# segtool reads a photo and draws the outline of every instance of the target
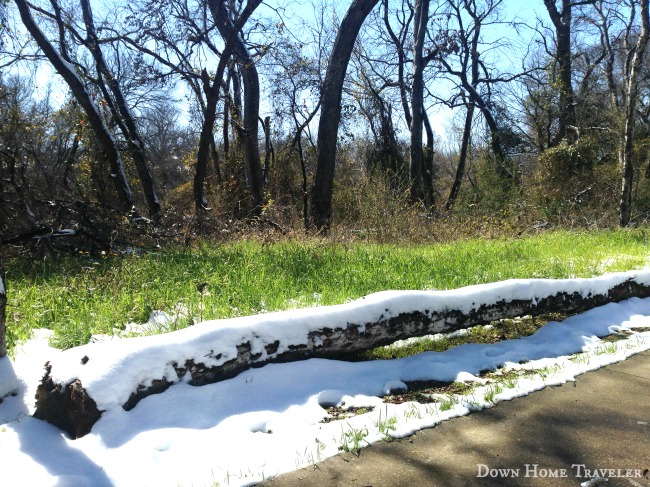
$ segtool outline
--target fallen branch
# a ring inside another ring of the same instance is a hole
[[[197,386],[213,383],[231,378],[248,369],[272,363],[293,361],[311,358],[343,358],[402,339],[458,330],[500,319],[553,312],[578,313],[594,307],[635,297],[650,297],[650,270],[615,274],[589,279],[551,280],[514,280],[447,291],[413,292],[408,291],[376,293],[344,305],[287,311],[226,320],[210,321],[168,334],[91,344],[67,350],[46,366],[47,373],[38,387],[35,416],[58,426],[75,438],[86,435],[104,411],[119,407],[130,411],[143,397],[161,392],[181,380]]]

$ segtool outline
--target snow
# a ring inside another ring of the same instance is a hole
[[[442,352],[428,352],[397,360],[352,363],[321,359],[270,365],[244,372],[234,378],[197,388],[180,379],[163,393],[145,397],[128,413],[120,407],[127,392],[143,377],[176,377],[166,364],[169,358],[205,355],[218,344],[225,351],[247,335],[256,337],[254,347],[264,350],[263,344],[280,337],[285,345],[302,341],[307,331],[346,322],[362,323],[387,312],[397,313],[417,307],[462,307],[469,310],[477,303],[492,300],[539,297],[563,287],[567,292],[596,293],[633,276],[640,282],[650,280],[650,274],[643,272],[607,276],[596,280],[518,280],[443,292],[385,292],[345,305],[284,312],[199,324],[181,331],[150,337],[112,339],[63,352],[48,347],[49,331],[39,331],[15,353],[14,359],[0,358],[0,459],[0,485],[132,486],[249,485],[272,476],[312,464],[352,446],[354,436],[361,447],[389,436],[404,437],[418,430],[553,385],[571,381],[577,375],[623,359],[650,347],[650,331],[633,332],[635,328],[650,326],[650,298],[611,303],[565,320],[547,324],[532,336],[487,345],[467,344]],[[55,427],[31,417],[34,407],[34,394],[46,361],[52,362],[57,381],[78,377],[105,411],[88,436],[73,441]],[[385,404],[380,396],[407,388],[406,382],[417,380],[459,381],[475,383],[475,390],[467,396],[437,395],[439,403]],[[537,369],[516,381],[496,384],[477,377],[481,369]],[[338,421],[320,422],[328,416],[325,407],[366,408],[368,412]],[[602,342],[598,336],[626,332],[627,338],[611,343]],[[151,317],[151,324],[164,324],[165,316],[160,312]],[[214,356],[207,358],[214,364],[225,359]],[[81,367],[79,357],[88,356],[87,364]]]
[[[140,386],[147,386],[151,383],[141,383],[142,378],[179,382],[192,379],[189,373],[179,378],[172,364],[184,364],[189,360],[211,367],[220,365],[238,356],[237,346],[248,341],[251,346],[251,354],[259,354],[259,362],[289,350],[293,346],[305,345],[313,349],[322,345],[322,340],[317,334],[326,328],[337,329],[356,326],[360,334],[365,331],[365,324],[417,310],[429,313],[451,309],[457,309],[464,313],[501,301],[522,300],[537,300],[559,292],[578,293],[585,297],[591,294],[604,294],[615,285],[633,278],[641,284],[650,283],[650,270],[611,274],[591,279],[552,280],[548,279],[517,279],[444,291],[389,291],[376,293],[343,305],[309,308],[215,321],[208,321],[172,333],[121,340],[108,340],[68,350],[53,359],[51,375],[54,382],[67,384],[78,378],[96,403],[99,410],[106,411],[121,407]],[[267,346],[274,346],[275,352],[269,353]],[[444,331],[445,324],[441,322],[439,331]]]

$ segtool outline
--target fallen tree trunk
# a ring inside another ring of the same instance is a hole
[[[67,350],[46,366],[46,373],[37,391],[35,416],[58,426],[75,438],[86,435],[104,411],[119,407],[130,411],[143,397],[162,392],[180,380],[198,386],[229,379],[248,369],[272,363],[293,361],[311,358],[342,358],[402,339],[458,330],[500,319],[553,312],[578,313],[594,307],[635,297],[650,297],[650,270],[615,274],[589,279],[549,280],[513,280],[446,291],[413,292],[403,291],[376,293],[344,305],[288,311],[224,320],[206,322],[168,334],[91,344]]]

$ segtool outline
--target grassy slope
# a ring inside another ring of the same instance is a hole
[[[244,242],[221,245],[203,245],[196,249],[172,249],[138,256],[114,257],[98,260],[85,257],[63,259],[55,262],[11,262],[6,270],[9,289],[8,328],[10,347],[33,328],[51,328],[57,332],[59,346],[65,348],[87,342],[92,333],[110,333],[113,326],[133,321],[145,322],[152,310],[159,309],[170,312],[181,302],[195,319],[221,318],[296,307],[342,303],[372,292],[390,289],[444,289],[511,278],[546,277],[550,278],[587,277],[608,272],[640,268],[647,264],[649,246],[644,232],[619,230],[593,233],[554,232],[519,239],[497,240],[471,240],[440,245],[403,246],[362,244],[344,245],[311,241],[274,243]],[[201,296],[196,287],[207,282],[206,293]],[[186,326],[190,320],[182,319],[176,326]]]

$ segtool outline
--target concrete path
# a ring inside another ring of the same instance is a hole
[[[579,376],[577,382],[532,393],[528,396],[499,404],[493,408],[444,422],[435,428],[421,431],[409,438],[389,443],[377,443],[361,451],[360,455],[342,454],[309,468],[283,475],[262,484],[268,487],[301,486],[388,486],[577,486],[587,481],[595,469],[609,469],[599,473],[610,481],[593,482],[589,485],[650,487],[650,356],[650,352],[644,352],[619,363]]]

